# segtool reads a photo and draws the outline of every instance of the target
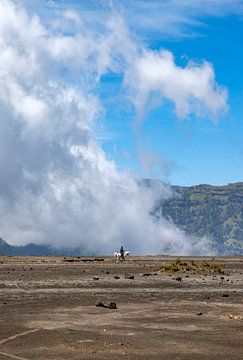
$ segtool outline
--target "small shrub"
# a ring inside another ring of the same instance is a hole
[[[183,271],[181,272],[190,271],[204,271],[214,273],[219,273],[223,274],[223,272],[220,265],[218,264],[211,264],[207,262],[196,263],[196,262],[192,260],[191,263],[183,262],[182,263],[179,257],[175,261],[169,264],[161,265],[159,270],[162,272],[174,272]]]

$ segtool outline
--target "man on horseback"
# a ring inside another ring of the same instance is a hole
[[[120,251],[121,259],[124,260],[125,258],[124,253],[125,255],[125,252],[123,246],[121,246]]]

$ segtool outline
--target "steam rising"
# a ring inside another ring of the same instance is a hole
[[[174,102],[177,115],[183,117],[193,112],[200,115],[205,111],[215,117],[226,105],[226,92],[215,83],[213,67],[207,63],[190,64],[184,69],[175,64],[172,54],[166,51],[156,53],[134,40],[122,17],[113,10],[96,26],[84,24],[82,15],[68,9],[53,22],[53,27],[44,25],[38,15],[30,16],[24,8],[12,1],[2,0],[0,4],[0,211],[0,235],[13,244],[25,244],[31,242],[38,244],[50,244],[54,246],[81,247],[90,252],[108,254],[122,244],[134,253],[140,254],[165,252],[180,254],[207,253],[207,245],[205,240],[192,241],[172,224],[164,219],[156,222],[149,214],[157,198],[169,195],[170,190],[163,185],[155,189],[139,186],[128,172],[120,172],[113,161],[109,160],[94,136],[94,124],[105,110],[101,99],[96,95],[101,76],[113,71],[124,76],[123,88],[134,96],[134,105],[141,115],[154,91]],[[67,28],[72,30],[67,34]]]

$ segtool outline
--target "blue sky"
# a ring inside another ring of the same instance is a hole
[[[29,10],[40,14],[43,21],[49,22],[53,9],[60,12],[70,7],[81,14],[85,14],[85,21],[92,27],[98,29],[100,19],[112,9],[122,14],[133,37],[149,49],[155,50],[167,49],[174,55],[176,64],[183,67],[190,61],[201,62],[205,60],[210,62],[214,69],[216,82],[228,90],[228,111],[218,116],[217,123],[213,122],[206,116],[199,118],[192,114],[180,119],[176,116],[173,103],[167,100],[147,112],[139,126],[135,125],[136,112],[124,95],[123,82],[123,74],[109,72],[102,76],[99,86],[96,90],[104,106],[104,112],[96,124],[96,135],[109,159],[114,159],[118,168],[133,171],[136,177],[155,177],[175,184],[188,185],[208,183],[216,185],[242,181],[243,171],[243,121],[242,117],[243,103],[243,48],[242,44],[243,30],[243,2],[227,0],[211,1],[180,1],[174,0],[156,1],[136,0],[131,2],[127,0],[117,1],[86,1],[78,0],[46,2],[46,7],[39,1],[33,2],[26,0]]]
[[[143,34],[152,49],[168,48],[175,55],[177,63],[181,64],[188,59],[200,60],[205,59],[213,64],[217,81],[228,89],[228,111],[219,118],[216,124],[207,119],[197,119],[192,116],[182,120],[176,118],[173,108],[169,103],[163,105],[147,114],[145,119],[139,130],[140,135],[139,142],[158,159],[160,159],[162,163],[147,169],[143,169],[138,159],[137,140],[128,115],[124,113],[116,114],[116,105],[107,111],[106,130],[112,134],[111,139],[103,145],[108,154],[116,159],[117,163],[125,169],[128,165],[143,176],[148,177],[155,176],[173,184],[188,185],[203,183],[218,185],[233,182],[242,181],[243,175],[243,73],[242,69],[243,59],[243,48],[242,44],[243,32],[242,15],[236,13],[222,16],[204,16],[201,20],[200,26],[188,26],[186,36],[177,35],[166,38],[160,38],[159,34],[151,34],[148,28]],[[117,80],[111,78],[109,83],[112,87]]]

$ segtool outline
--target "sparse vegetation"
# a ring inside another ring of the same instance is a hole
[[[210,245],[213,252],[222,255],[228,255],[243,254],[243,210],[242,206],[243,196],[243,182],[240,183],[230,184],[226,186],[219,186],[201,185],[189,187],[183,187],[175,186],[171,188],[175,191],[175,196],[158,202],[154,210],[154,214],[158,218],[161,216],[173,221],[177,227],[184,231],[192,237],[199,238],[206,236],[210,239]]]
[[[199,262],[192,261],[188,262],[182,261],[180,260],[182,259],[178,258],[177,259],[169,264],[161,265],[159,270],[162,272],[173,272],[171,273],[178,272],[199,271],[203,271],[213,273],[218,273],[223,274],[223,272],[220,265],[218,264],[212,264],[208,262],[205,261]]]

